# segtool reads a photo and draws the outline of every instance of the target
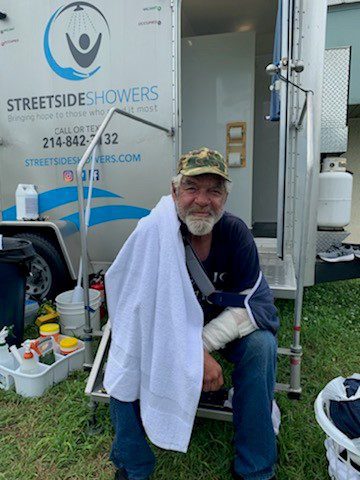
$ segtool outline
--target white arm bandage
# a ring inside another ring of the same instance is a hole
[[[203,329],[203,333],[202,335],[204,348],[209,352],[222,348],[229,342],[237,338],[243,337],[253,332],[258,328],[252,322],[245,308],[227,308],[217,317],[208,323]]]

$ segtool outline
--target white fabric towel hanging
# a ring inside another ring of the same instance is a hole
[[[186,266],[185,253],[180,231],[180,224],[173,199],[170,195],[161,199],[150,215],[140,220],[136,228],[123,247],[105,277],[107,299],[112,337],[103,386],[111,396],[122,401],[133,401],[140,398],[140,412],[145,431],[152,442],[161,448],[187,452],[202,386],[203,374],[203,346],[202,341],[203,313],[195,295]]]

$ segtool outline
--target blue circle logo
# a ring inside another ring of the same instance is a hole
[[[56,10],[47,24],[44,36],[44,51],[47,62],[53,71],[59,76],[65,79],[76,81],[83,80],[92,77],[101,67],[98,60],[99,53],[103,47],[106,36],[110,37],[110,32],[108,22],[100,10],[90,3],[82,1],[76,1],[64,7],[63,6]]]

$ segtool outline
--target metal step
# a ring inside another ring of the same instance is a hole
[[[86,395],[90,397],[93,402],[98,403],[109,403],[110,397],[103,386],[104,371],[110,343],[110,327],[108,322],[104,330],[103,336],[99,345],[92,369],[89,376],[85,390]],[[227,408],[217,406],[211,407],[204,403],[199,405],[197,412],[197,416],[200,417],[225,421],[232,421],[232,411]],[[290,385],[277,383],[275,389],[277,391],[293,392]],[[294,355],[290,349],[278,347],[278,355],[283,355],[290,356]],[[300,393],[301,391],[293,393]]]
[[[294,265],[291,255],[285,255],[283,260],[277,256],[277,242],[276,238],[262,237],[257,237],[255,240],[259,254],[261,268],[266,278],[275,298],[295,299],[296,290],[296,281]]]
[[[260,262],[261,268],[265,277],[266,278],[275,298],[294,299],[296,292],[296,282],[295,271],[293,261],[291,255],[285,255],[283,261],[274,252],[263,252],[259,251]]]
[[[200,404],[197,410],[196,415],[197,417],[223,421],[231,422],[233,417],[233,413],[231,409],[218,406],[205,406]],[[102,376],[100,376],[98,383],[95,384],[93,390],[87,393],[93,401],[97,403],[110,403],[110,397],[108,393],[104,390],[102,383]],[[289,384],[276,383],[275,391],[280,392],[290,392],[291,389]],[[301,393],[301,390],[298,392]]]
[[[203,406],[200,404],[197,410],[196,415],[197,417],[223,421],[231,422],[233,417],[233,413],[231,409],[218,406],[208,407],[210,406]],[[88,394],[94,402],[99,403],[109,403],[110,397],[108,393],[104,390],[101,379],[94,387],[94,389]],[[280,392],[290,392],[291,389],[289,384],[276,383],[275,391]],[[298,392],[301,393],[301,390]]]

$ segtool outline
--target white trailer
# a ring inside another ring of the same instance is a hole
[[[317,223],[317,184],[321,153],[321,113],[327,1],[323,0],[279,0],[208,0],[117,0],[70,1],[66,0],[0,0],[0,12],[7,16],[0,21],[1,34],[0,151],[1,233],[29,237],[40,255],[28,287],[31,294],[52,296],[76,278],[80,249],[79,226],[82,233],[82,247],[84,258],[84,287],[88,280],[88,270],[96,271],[109,265],[139,219],[148,213],[162,195],[167,194],[180,152],[205,145],[223,152],[228,160],[233,183],[228,209],[245,220],[248,226],[277,224],[275,239],[262,232],[256,239],[264,273],[276,298],[295,298],[294,342],[290,349],[281,349],[291,357],[292,371],[290,383],[279,387],[297,395],[300,391],[300,323],[303,287],[315,284]],[[18,183],[35,184],[38,189],[41,220],[37,221],[16,221],[15,192]],[[270,110],[269,77],[265,72],[266,65],[272,61],[276,19],[279,5],[283,11],[276,31],[279,50],[272,72],[278,75],[274,87],[280,94],[279,123],[264,120]],[[85,238],[82,181],[88,182],[90,155],[97,144],[90,228]]]

